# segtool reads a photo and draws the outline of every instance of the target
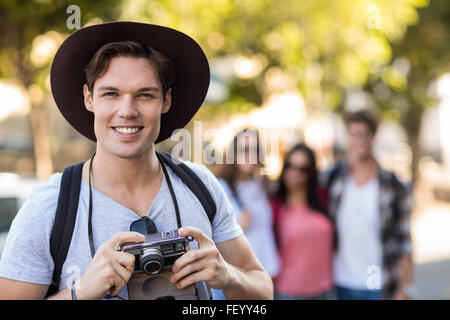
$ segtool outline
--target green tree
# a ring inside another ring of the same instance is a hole
[[[48,81],[49,69],[55,50],[66,35],[75,31],[67,28],[77,22],[73,15],[76,11],[67,12],[68,6],[75,5],[79,7],[81,26],[92,19],[98,17],[105,20],[115,20],[120,12],[120,2],[111,0],[96,1],[42,0],[24,0],[20,1],[6,0],[0,0],[0,62],[0,77],[17,79],[29,94],[31,103],[30,122],[33,140],[37,176],[42,179],[48,177],[53,171],[52,154],[47,122],[44,111],[43,97],[48,90],[46,83]]]
[[[409,28],[405,36],[392,44],[393,58],[391,63],[383,68],[381,72],[381,78],[371,82],[368,87],[376,99],[381,110],[389,116],[398,119],[407,132],[408,142],[412,149],[412,171],[413,181],[417,181],[418,171],[418,164],[421,154],[419,143],[420,127],[424,111],[435,103],[434,99],[430,94],[430,84],[440,76],[450,71],[450,9],[449,2],[445,0],[431,0],[428,6],[419,10],[420,18],[419,23]]]

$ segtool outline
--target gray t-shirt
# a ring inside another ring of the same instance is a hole
[[[0,262],[0,277],[39,284],[51,284],[54,265],[50,252],[49,243],[56,211],[61,177],[61,173],[56,173],[51,176],[46,184],[38,188],[32,193],[19,211],[12,224]],[[189,162],[184,162],[199,176],[212,195],[217,207],[217,211],[212,226],[201,204],[197,198],[169,167],[167,168],[176,196],[179,207],[182,225],[195,227],[200,229],[217,244],[240,236],[244,233],[236,221],[232,207],[222,188],[211,172],[205,166]],[[88,219],[89,185],[82,179],[77,217],[71,243],[66,260],[63,266],[60,284],[60,290],[71,285],[72,280],[79,278],[87,268],[92,259],[88,239]],[[93,214],[92,218],[93,234],[95,249],[121,231],[129,231],[130,223],[141,218],[132,211],[93,188]],[[168,231],[177,229],[176,215],[172,199],[164,176],[161,187],[152,204],[148,215],[155,223],[158,231]],[[127,299],[127,286],[118,294]],[[190,245],[191,249],[195,249],[199,246],[194,240]]]

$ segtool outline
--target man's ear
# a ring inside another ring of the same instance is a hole
[[[93,108],[92,95],[91,91],[89,90],[87,85],[85,84],[84,83],[83,90],[84,98],[84,102],[85,106],[88,111],[93,112]]]
[[[164,102],[162,110],[162,113],[166,113],[170,110],[172,99],[172,88],[169,88],[166,93],[164,98]]]

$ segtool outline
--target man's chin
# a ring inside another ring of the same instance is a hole
[[[150,152],[154,149],[154,143],[148,143],[150,142],[143,143],[143,141],[133,143],[129,143],[115,142],[110,141],[105,143],[100,143],[102,145],[101,149],[114,156],[121,159],[138,159],[146,156]]]
[[[139,159],[143,157],[149,153],[151,149],[149,146],[149,148],[136,150],[111,150],[110,152],[115,156],[118,158],[123,159]]]
[[[370,153],[361,153],[357,154],[355,158],[359,161],[367,161],[372,159],[372,154]]]
[[[121,159],[137,159],[142,157],[142,155],[138,154],[115,154],[115,156]]]

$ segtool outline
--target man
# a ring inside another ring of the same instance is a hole
[[[377,127],[377,121],[374,115],[366,109],[346,114],[345,121],[348,132],[348,159],[340,162],[323,174],[322,181],[328,188],[329,198],[329,214],[336,225],[337,239],[337,249],[334,260],[334,276],[338,299],[376,299],[389,298],[400,299],[405,298],[405,290],[411,279],[412,265],[410,227],[410,216],[412,208],[412,191],[397,179],[394,174],[381,168],[374,156],[372,150]]]
[[[72,126],[85,136],[97,142],[95,156],[83,166],[77,217],[69,251],[62,270],[59,291],[50,299],[102,299],[105,295],[127,297],[126,286],[133,274],[135,259],[133,255],[116,250],[119,245],[132,242],[136,243],[144,241],[144,235],[128,231],[132,221],[146,216],[153,219],[159,231],[177,230],[174,208],[169,190],[173,187],[179,207],[183,227],[179,229],[180,236],[192,236],[197,241],[191,244],[191,249],[173,263],[171,280],[180,290],[200,281],[205,281],[210,287],[221,289],[229,299],[271,299],[273,292],[271,280],[263,270],[233,216],[232,208],[214,176],[203,166],[185,162],[205,183],[218,207],[212,226],[194,195],[170,169],[166,176],[155,152],[155,144],[170,136],[173,130],[183,127],[192,117],[203,102],[209,83],[209,68],[206,58],[197,43],[185,34],[172,29],[153,25],[129,22],[116,22],[87,27],[72,34],[62,45],[55,56],[51,73],[52,92],[59,109]],[[54,174],[45,186],[36,190],[21,209],[14,220],[0,264],[0,299],[44,299],[50,283],[54,265],[50,254],[49,241],[55,217],[61,174]],[[88,236],[91,232],[94,254],[92,258]],[[92,217],[88,213],[92,199]],[[92,218],[92,231],[87,227]]]

